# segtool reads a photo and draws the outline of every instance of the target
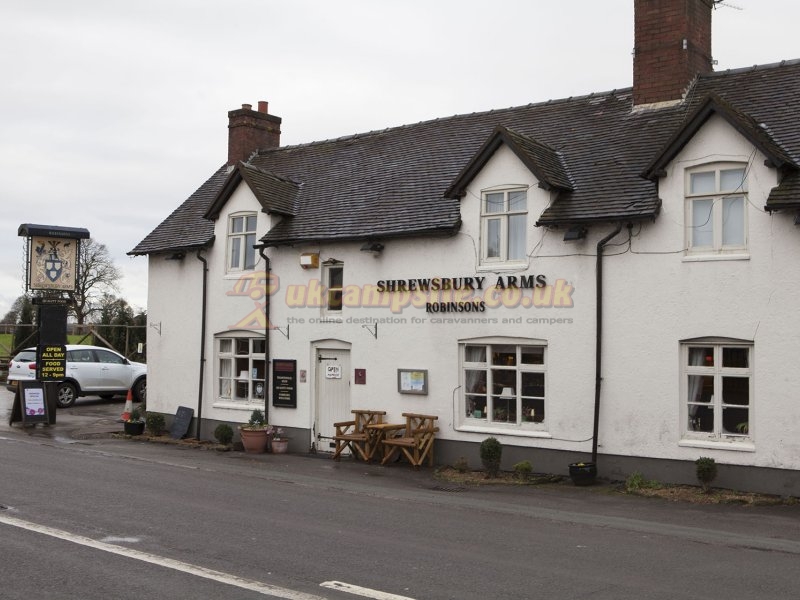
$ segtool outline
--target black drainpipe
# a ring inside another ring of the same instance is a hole
[[[596,466],[598,439],[601,390],[602,340],[602,280],[603,251],[606,244],[613,238],[621,232],[622,225],[618,223],[615,230],[597,243],[596,288],[596,363],[595,396],[593,424],[593,433],[592,456],[591,460]]]
[[[269,258],[265,253],[266,249],[266,245],[256,245],[260,256],[265,260],[265,281],[266,289],[264,310],[265,328],[264,332],[265,346],[265,352],[264,413],[266,422],[269,422],[269,392],[270,352],[269,338],[270,318],[270,287],[271,283],[270,278],[271,267]]]
[[[201,327],[200,364],[199,373],[198,398],[198,407],[195,434],[195,438],[199,440],[201,431],[203,389],[205,358],[206,312],[207,312],[207,282],[208,264],[206,259],[201,255],[202,249],[197,252],[196,258],[203,263],[202,290]]]

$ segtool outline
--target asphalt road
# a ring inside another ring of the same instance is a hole
[[[578,488],[569,486],[466,489],[434,479],[429,469],[415,472],[403,465],[381,466],[303,456],[224,453],[108,438],[77,439],[73,436],[98,422],[111,424],[121,405],[87,400],[62,415],[54,427],[28,430],[0,425],[0,598],[86,598],[289,598],[461,599],[594,598],[600,599],[799,598],[796,570],[800,560],[800,507],[689,506],[614,494],[606,487]],[[0,417],[5,415],[10,395],[1,392]]]

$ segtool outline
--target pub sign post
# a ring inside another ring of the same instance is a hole
[[[43,387],[46,404],[47,424],[56,424],[56,405],[57,383],[64,379],[66,371],[66,332],[68,299],[65,294],[76,292],[80,276],[80,241],[90,237],[88,229],[34,224],[21,224],[18,229],[18,236],[26,238],[26,291],[41,292],[33,301],[38,307],[39,342],[37,349],[37,379]],[[22,412],[21,386],[18,386],[12,411],[11,422]]]

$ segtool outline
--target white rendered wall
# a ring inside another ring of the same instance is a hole
[[[310,430],[315,419],[315,347],[349,347],[351,369],[366,368],[366,385],[351,384],[351,407],[383,409],[392,422],[408,411],[439,415],[440,439],[479,442],[493,434],[504,444],[580,452],[590,452],[595,382],[595,256],[597,242],[614,228],[610,225],[592,227],[586,240],[564,243],[563,233],[533,226],[552,198],[509,149],[502,147],[470,185],[461,203],[462,228],[454,237],[382,241],[386,247],[377,257],[359,250],[361,242],[268,248],[276,288],[271,297],[271,323],[269,358],[296,359],[298,371],[306,371],[306,382],[298,381],[297,409],[268,407],[272,424]],[[800,446],[790,428],[800,420],[800,410],[792,392],[800,382],[793,360],[799,355],[796,264],[798,234],[791,215],[769,215],[762,210],[777,173],[763,165],[764,157],[720,118],[712,118],[669,166],[658,190],[664,205],[655,223],[634,224],[630,246],[626,227],[605,250],[603,373],[599,447],[601,453],[686,460],[709,455],[724,463],[800,469]],[[547,431],[537,432],[467,423],[461,418],[459,340],[486,337],[545,340],[547,346],[546,385]],[[680,339],[715,336],[754,340],[750,443],[699,443],[682,441]],[[200,263],[192,256],[179,263],[151,257],[149,322],[162,322],[162,336],[147,331],[152,409],[173,413],[179,404],[195,405],[185,391],[196,390],[199,359]],[[748,259],[697,261],[685,257],[684,168],[717,161],[748,161]],[[568,286],[572,307],[490,307],[481,313],[427,313],[424,307],[403,305],[403,294],[388,294],[391,306],[370,306],[354,297],[383,280],[447,277],[485,277],[483,289],[475,294],[488,296],[498,276],[545,275],[550,286]],[[241,277],[224,273],[228,214],[258,210],[258,237],[267,232],[270,222],[245,184],[239,186],[216,223],[216,242],[207,255],[210,263],[203,418],[244,423],[253,407],[214,399],[216,368],[213,335],[243,330],[262,336],[263,330],[253,319],[264,298],[242,292]],[[480,192],[496,185],[528,185],[528,265],[498,272],[480,267]],[[322,309],[302,301],[301,292],[320,285],[325,259],[344,262],[345,305],[338,323],[325,318]],[[429,370],[429,392],[425,397],[397,393],[397,368]],[[320,268],[303,270],[298,260],[303,252],[319,253]],[[484,319],[467,325],[463,319]]]
[[[600,442],[601,453],[693,460],[700,456],[710,456],[723,463],[784,468],[800,468],[800,445],[790,429],[800,418],[800,410],[795,395],[800,379],[792,363],[800,351],[800,340],[797,335],[800,318],[795,306],[800,290],[796,274],[798,233],[791,214],[769,214],[762,210],[770,189],[777,185],[776,172],[764,166],[764,156],[719,117],[712,118],[670,164],[659,188],[664,207],[655,223],[643,227],[630,243],[633,252],[605,259],[605,313],[603,401]],[[754,394],[751,399],[750,440],[712,442],[682,441],[680,340],[704,336],[719,336],[753,341]],[[684,254],[684,169],[720,161],[748,162],[748,201],[749,258],[738,260],[697,260]]]

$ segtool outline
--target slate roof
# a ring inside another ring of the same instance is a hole
[[[208,246],[214,241],[214,222],[202,217],[224,184],[227,176],[227,168],[224,164],[202,185],[132,250],[127,253],[131,255],[172,252],[197,249]]]
[[[462,198],[466,193],[466,188],[475,176],[482,170],[489,160],[501,145],[507,145],[538,179],[540,187],[547,189],[573,190],[573,185],[562,155],[546,145],[516,133],[502,126],[498,126],[488,140],[479,150],[476,155],[466,166],[459,175],[456,180],[444,194],[445,198]]]
[[[297,184],[290,212],[286,193],[276,201],[288,216],[262,238],[269,245],[341,240],[358,240],[454,234],[460,226],[459,199],[447,195],[494,135],[501,130],[512,145],[529,159],[529,167],[558,193],[551,205],[539,216],[537,225],[564,225],[656,219],[660,206],[657,188],[659,159],[672,154],[708,110],[722,115],[779,165],[785,179],[770,195],[767,209],[800,208],[800,121],[796,100],[800,95],[800,60],[703,75],[696,79],[682,103],[658,109],[632,109],[632,89],[627,89],[434,120],[353,136],[259,152],[250,159],[248,166],[263,176]],[[129,254],[145,254],[210,241],[210,222],[204,218],[224,186],[217,173]]]
[[[301,184],[284,179],[263,171],[245,163],[241,162],[234,167],[211,206],[204,215],[205,219],[215,220],[232,193],[241,182],[245,181],[259,202],[264,212],[281,214],[287,216],[294,216],[296,200]]]

